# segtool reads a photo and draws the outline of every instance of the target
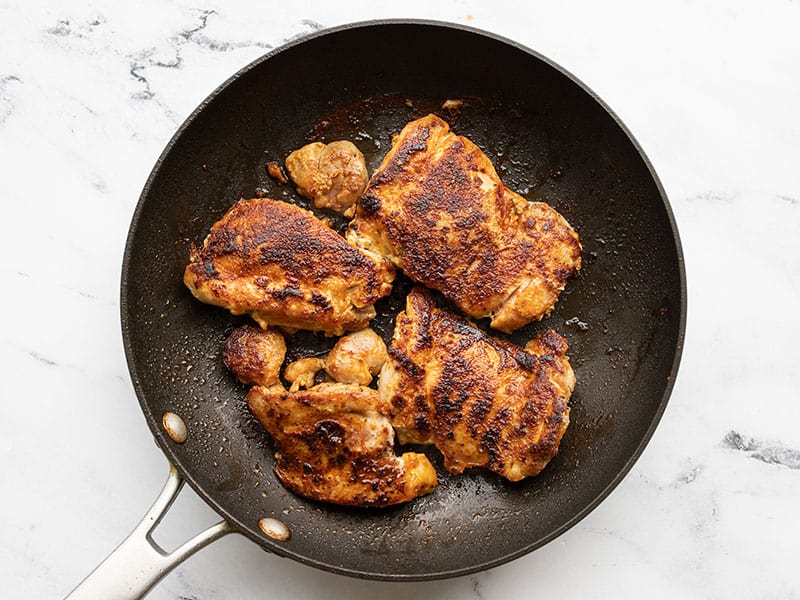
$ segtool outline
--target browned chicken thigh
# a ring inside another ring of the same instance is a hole
[[[327,144],[316,142],[307,145],[291,153],[286,160],[286,166],[290,176],[296,185],[299,194],[312,200],[316,208],[328,208],[340,212],[349,217],[353,216],[355,204],[367,184],[368,176],[364,156],[352,142],[342,140]]]
[[[286,354],[286,345],[282,334],[272,329],[266,330],[256,326],[248,324],[235,329],[226,340],[223,349],[223,361],[226,367],[232,371],[242,383],[255,385],[270,386],[280,383],[280,370]]]
[[[287,366],[284,373],[285,379],[291,383],[291,391],[310,387],[314,384],[317,373],[323,369],[330,379],[342,383],[351,383],[367,386],[372,382],[373,376],[379,372],[387,358],[387,350],[383,341],[370,327],[340,338],[326,357],[307,357],[294,361]]]
[[[394,449],[395,434],[377,390],[353,383],[327,382],[315,386],[313,380],[315,372],[324,367],[327,359],[307,358],[291,363],[285,373],[287,380],[304,383],[287,391],[280,382],[279,371],[287,350],[281,333],[247,324],[233,331],[226,341],[223,350],[224,363],[243,383],[254,383],[247,397],[250,409],[275,441],[277,448],[275,473],[285,486],[296,493],[316,500],[351,506],[385,506],[405,502],[431,491],[438,485],[435,471],[425,455],[410,452],[398,456]],[[385,345],[373,331],[367,330],[341,338],[337,358],[334,354],[331,364],[339,364],[345,380],[361,375],[362,368],[376,371],[386,358]]]
[[[568,401],[575,384],[575,377],[566,355],[567,342],[553,330],[542,333],[524,349],[489,336],[468,321],[438,306],[431,292],[417,287],[408,296],[405,311],[399,314],[388,358],[380,374],[379,391],[401,443],[434,444],[444,455],[445,467],[454,474],[470,467],[484,467],[512,481],[539,473],[558,451],[560,441],[569,423]]]
[[[184,275],[184,282],[193,294],[202,301],[226,308],[236,315],[248,313],[264,328],[270,325],[291,329],[306,329],[336,335],[361,329],[375,316],[374,302],[390,292],[395,273],[391,266],[348,244],[343,238],[308,211],[287,203],[266,198],[237,201],[212,228],[201,249],[193,246]]]
[[[394,450],[395,435],[388,418],[381,413],[379,393],[370,388],[352,384],[322,383],[308,389],[289,392],[279,387],[253,387],[247,397],[250,409],[273,438],[277,446],[275,474],[286,487],[298,494],[312,499],[341,505],[381,507],[406,502],[432,491],[438,485],[435,470],[424,454],[410,452],[397,456]]]
[[[446,122],[432,114],[407,124],[394,141],[391,149],[371,179],[357,207],[356,216],[347,233],[348,240],[359,247],[384,257],[414,280],[439,291],[468,315],[475,318],[490,317],[492,326],[507,333],[549,313],[569,276],[579,270],[581,249],[578,235],[561,215],[545,203],[528,201],[504,186],[487,156],[468,139],[451,132]]]

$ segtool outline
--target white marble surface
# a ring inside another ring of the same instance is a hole
[[[490,598],[527,597],[800,598],[800,311],[800,3],[796,0],[712,2],[538,2],[531,4],[469,1],[378,3],[241,2],[0,2],[0,199],[2,203],[0,347],[0,594],[4,598],[61,598],[127,534],[162,486],[167,467],[142,418],[126,370],[118,317],[119,274],[126,232],[140,190],[160,150],[184,118],[219,82],[270,48],[318,27],[378,17],[423,17],[466,23],[516,39],[570,69],[610,104],[646,149],[670,196],[684,244],[689,284],[689,315],[684,359],[669,407],[652,442],[628,477],[597,510],[559,539],[530,555],[480,575],[432,583],[394,584],[361,581],[322,572],[267,554],[240,536],[229,536],[199,553],[163,581],[150,598]],[[187,489],[157,537],[170,545],[216,519],[211,511]]]

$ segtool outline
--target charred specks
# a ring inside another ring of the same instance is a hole
[[[405,170],[414,155],[427,149],[427,144],[431,133],[431,129],[426,127],[422,127],[415,130],[411,135],[407,136],[402,144],[394,149],[394,153],[391,162],[388,163],[384,169],[374,174],[369,187],[378,186],[385,184],[390,184],[398,178],[406,178]]]
[[[400,163],[407,161],[412,154],[426,150],[429,137],[431,133],[431,128],[426,127],[424,128],[420,128],[414,132],[414,134],[408,137],[406,142],[400,148],[398,152],[399,155],[397,159]]]
[[[468,418],[473,434],[477,432],[478,425],[484,422],[490,411],[493,405],[492,397],[483,397],[477,399],[472,405],[470,409]]]
[[[246,253],[248,249],[240,243],[238,232],[224,228],[213,229],[208,241],[208,246],[209,254],[215,255],[230,254],[238,255],[243,257]]]
[[[279,300],[283,300],[290,297],[299,298],[303,298],[304,294],[303,294],[302,290],[292,287],[286,287],[281,289],[272,291],[271,294],[273,297]]]
[[[402,370],[415,380],[420,380],[424,377],[425,371],[403,352],[395,346],[390,346],[387,350],[390,357],[394,359]]]
[[[566,340],[554,330],[547,330],[538,337],[538,345],[543,348],[549,350],[551,354],[564,355],[568,349]]]
[[[377,213],[380,207],[380,202],[379,198],[372,194],[366,194],[361,197],[360,202],[360,207],[365,215],[373,215]]]
[[[430,420],[427,414],[423,412],[419,412],[414,414],[413,419],[414,425],[416,430],[422,434],[426,434],[430,432],[432,428]]]
[[[488,467],[497,467],[500,460],[500,449],[501,433],[499,430],[491,428],[487,428],[481,439],[481,446],[487,453],[489,457]]]
[[[215,278],[219,276],[219,273],[211,260],[204,260],[202,263],[202,268],[203,276],[210,278]]]
[[[345,430],[339,423],[333,420],[324,420],[316,423],[315,428],[315,433],[318,438],[319,439],[331,445],[337,445],[344,442]]]
[[[520,351],[515,351],[514,354],[514,359],[518,365],[524,368],[529,370],[533,370],[537,366],[537,362],[536,357],[526,352]]]
[[[312,290],[310,302],[316,306],[324,310],[329,310],[333,308],[331,303],[329,299],[325,296],[319,293],[315,290]]]

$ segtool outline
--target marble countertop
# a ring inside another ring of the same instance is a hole
[[[504,35],[544,54],[577,75],[615,110],[647,152],[669,195],[684,245],[689,291],[687,335],[682,364],[666,414],[646,451],[621,485],[581,523],[542,549],[491,571],[446,581],[396,584],[362,581],[323,572],[268,554],[241,536],[228,536],[189,559],[153,590],[150,599],[251,598],[499,598],[536,596],[640,598],[800,598],[800,395],[800,76],[800,4],[797,0],[659,3],[586,1],[519,3],[456,0],[394,4],[223,2],[146,0],[142,2],[0,2],[0,201],[3,209],[0,377],[0,579],[4,598],[62,598],[132,529],[161,488],[168,468],[143,419],[127,372],[119,324],[119,273],[127,230],[140,190],[162,148],[186,116],[225,78],[268,50],[309,31],[353,21],[387,17],[419,17],[463,23]],[[187,488],[156,536],[169,547],[216,520],[215,514]]]

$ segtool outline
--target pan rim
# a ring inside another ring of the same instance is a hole
[[[266,550],[322,570],[363,579],[401,582],[437,580],[467,575],[502,565],[544,546],[575,526],[596,508],[625,478],[646,448],[663,416],[677,377],[685,339],[687,307],[687,286],[684,256],[676,221],[665,190],[651,162],[631,132],[614,112],[596,93],[573,74],[547,57],[515,41],[492,32],[461,24],[435,20],[399,18],[360,21],[315,31],[289,41],[257,58],[237,71],[218,86],[197,106],[177,129],[157,159],[143,187],[132,216],[124,250],[120,284],[120,308],[123,345],[131,381],[144,416],[157,444],[167,459],[203,500],[229,523],[236,532],[242,534]],[[582,509],[555,530],[514,551],[476,565],[447,570],[417,574],[363,571],[328,563],[287,549],[276,542],[258,535],[253,528],[238,520],[220,505],[190,474],[173,450],[170,440],[158,425],[160,418],[154,415],[143,399],[145,395],[133,356],[131,327],[128,318],[128,274],[131,261],[132,248],[145,202],[161,166],[185,131],[203,110],[234,82],[266,61],[299,45],[318,38],[351,30],[385,26],[420,26],[461,31],[502,43],[537,59],[567,78],[591,97],[624,133],[643,162],[660,196],[671,232],[676,254],[680,293],[678,327],[674,357],[665,388],[652,421],[633,453],[607,485]]]

